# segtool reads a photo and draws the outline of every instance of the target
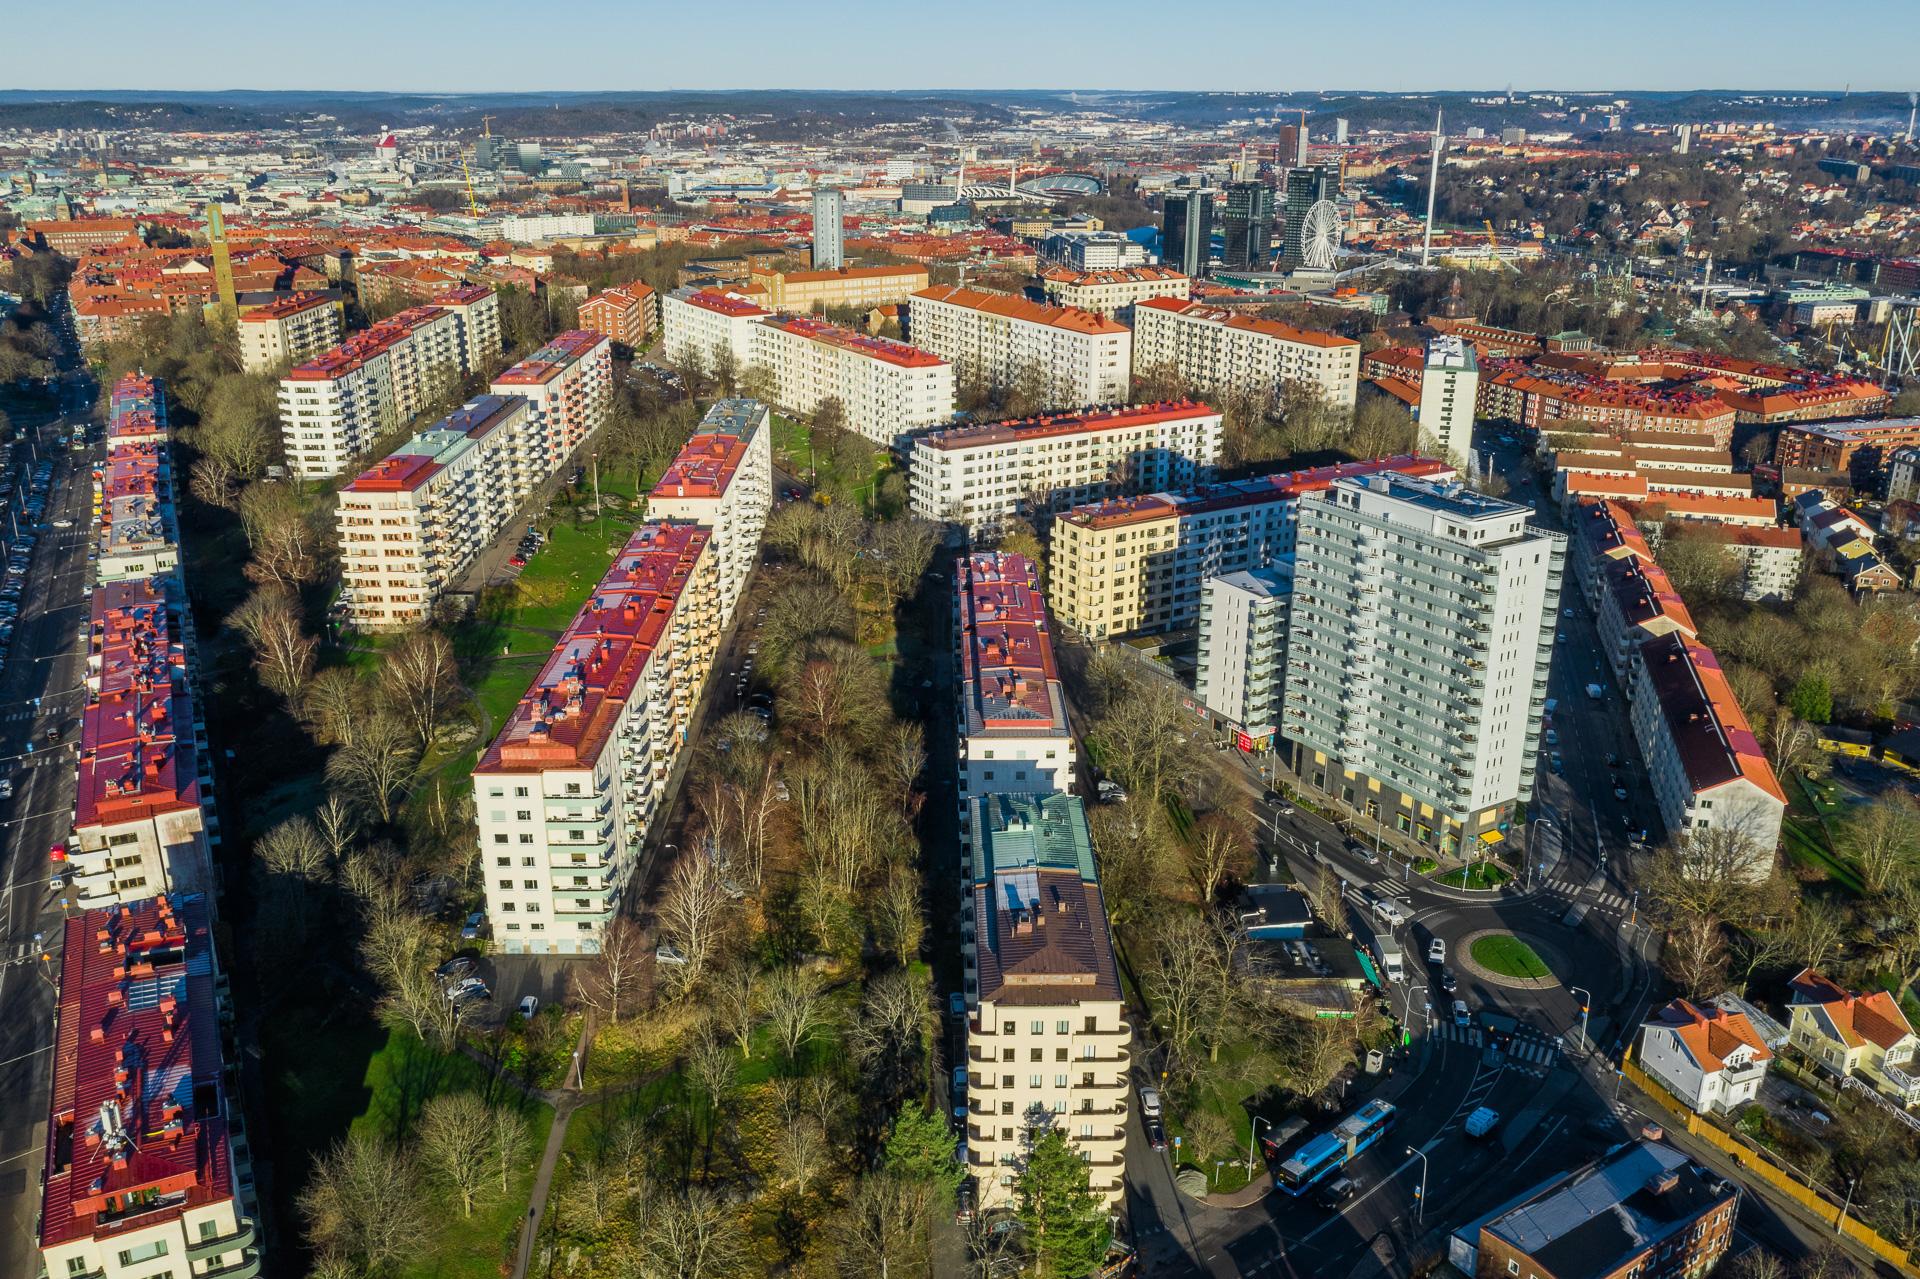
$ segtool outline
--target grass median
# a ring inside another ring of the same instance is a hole
[[[1517,937],[1507,934],[1480,937],[1470,946],[1470,956],[1475,964],[1493,974],[1519,979],[1536,980],[1551,977],[1551,971],[1533,948]]]

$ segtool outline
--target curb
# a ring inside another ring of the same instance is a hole
[[[1563,983],[1551,974],[1544,978],[1518,978],[1492,972],[1473,961],[1470,950],[1478,939],[1496,936],[1513,936],[1522,941],[1537,952],[1545,950],[1542,959],[1553,953],[1550,947],[1539,946],[1508,929],[1481,929],[1467,935],[1451,945],[1449,949],[1456,963],[1482,980],[1503,988],[1527,990],[1547,990],[1559,988]]]

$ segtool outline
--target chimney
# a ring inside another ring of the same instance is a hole
[[[1667,1193],[1677,1188],[1679,1180],[1677,1172],[1670,1170],[1662,1170],[1649,1177],[1644,1188],[1650,1193],[1657,1196]]]

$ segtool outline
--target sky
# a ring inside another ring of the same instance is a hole
[[[331,0],[320,6],[261,0],[204,0],[158,7],[149,0],[69,0],[53,41],[76,40],[75,56],[12,59],[0,86],[25,89],[324,89],[451,93],[494,90],[1100,88],[1253,90],[1618,89],[1741,88],[1899,90],[1920,87],[1911,55],[1920,26],[1916,0],[1846,0],[1812,7],[1799,0],[1443,0],[980,0],[716,0],[561,0],[547,5],[477,0]]]

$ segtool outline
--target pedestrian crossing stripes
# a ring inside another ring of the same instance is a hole
[[[1615,892],[1601,892],[1585,896],[1585,883],[1551,878],[1544,881],[1542,886],[1548,891],[1572,897],[1583,897],[1588,906],[1609,910],[1620,910],[1628,907],[1631,901],[1627,895]]]
[[[1560,1054],[1560,1047],[1550,1042],[1521,1035],[1511,1040],[1503,1049],[1505,1056],[1512,1061],[1536,1065],[1546,1065],[1555,1062]],[[1438,1022],[1432,1028],[1431,1033],[1441,1039],[1480,1048],[1485,1042],[1485,1032],[1478,1026],[1463,1027],[1451,1022]]]

